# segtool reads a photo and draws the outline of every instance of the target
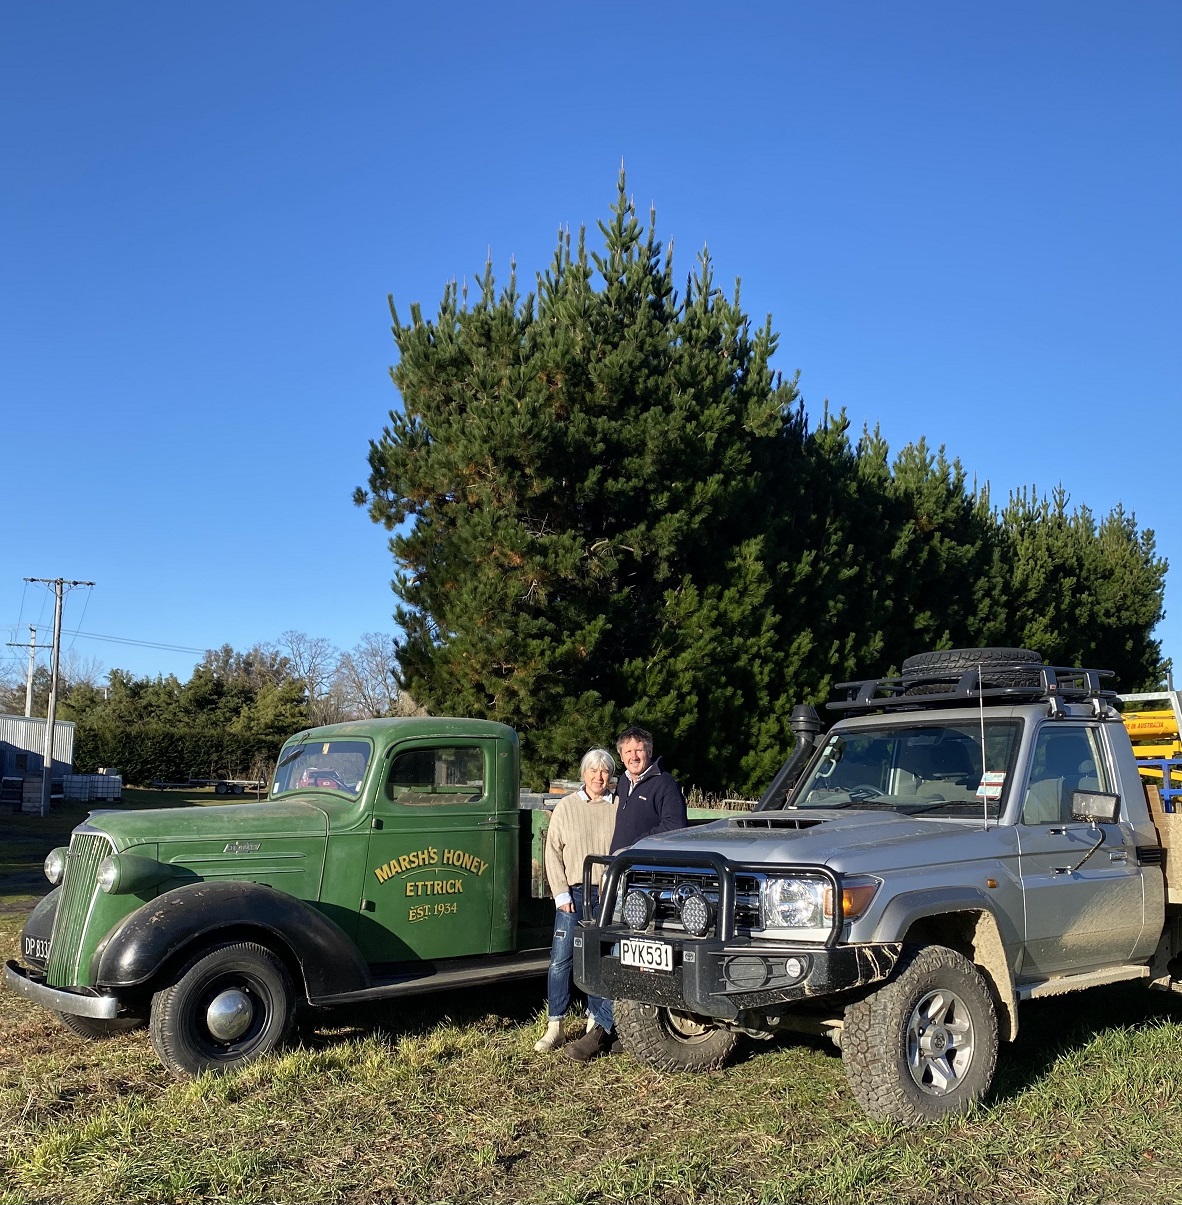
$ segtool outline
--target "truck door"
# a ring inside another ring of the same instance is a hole
[[[1072,819],[1072,794],[1076,789],[1112,792],[1112,776],[1096,726],[1055,721],[1043,725],[1036,737],[1018,832],[1020,869],[1025,903],[1026,934],[1022,970],[1023,978],[1038,978],[1128,962],[1145,921],[1143,886],[1132,829],[1126,822],[1094,826]],[[1101,830],[1105,841],[1083,862],[1086,853],[1095,845]]]
[[[485,954],[490,952],[498,889],[498,831],[506,826],[497,813],[497,743],[495,739],[437,737],[404,742],[392,752],[374,803],[358,933],[358,946],[371,964]]]

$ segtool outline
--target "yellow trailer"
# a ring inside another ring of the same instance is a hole
[[[1168,810],[1182,811],[1182,692],[1170,689],[1165,691],[1137,693],[1120,696],[1123,720],[1130,737],[1142,780],[1160,787],[1163,800]],[[1130,710],[1130,705],[1147,703],[1160,705],[1153,710]],[[1168,705],[1164,708],[1159,707],[1162,702]]]

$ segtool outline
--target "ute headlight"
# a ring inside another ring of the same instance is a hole
[[[45,876],[52,885],[56,886],[60,884],[64,877],[68,850],[67,847],[57,847],[50,852],[45,859],[43,866]]]
[[[823,880],[803,878],[770,878],[764,881],[761,890],[761,903],[762,923],[764,928],[821,929],[826,925],[824,908],[827,883]]]

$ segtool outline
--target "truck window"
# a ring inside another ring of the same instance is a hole
[[[1055,724],[1043,727],[1037,736],[1031,763],[1032,769],[1023,806],[1022,823],[1029,825],[1040,825],[1072,821],[1072,795],[1075,790],[1111,791],[1107,773],[1095,730],[1091,728]]]
[[[362,740],[329,740],[288,746],[282,751],[275,773],[271,794],[276,795],[291,791],[326,790],[353,797],[360,792],[372,751],[370,742]]]
[[[473,803],[482,799],[485,793],[485,766],[483,749],[476,747],[451,746],[435,746],[404,751],[393,758],[385,787],[386,798],[394,803],[413,806],[430,806]]]

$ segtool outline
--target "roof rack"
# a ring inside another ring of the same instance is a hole
[[[1116,677],[1112,670],[1036,665],[1026,662],[994,662],[983,667],[919,673],[906,676],[839,683],[833,688],[839,697],[827,703],[827,709],[852,714],[897,709],[921,709],[983,703],[996,705],[1004,703],[1047,702],[1053,713],[1058,713],[1061,703],[1093,701],[1098,715],[1107,715],[1118,696],[1115,690],[1101,688],[1101,680]]]

